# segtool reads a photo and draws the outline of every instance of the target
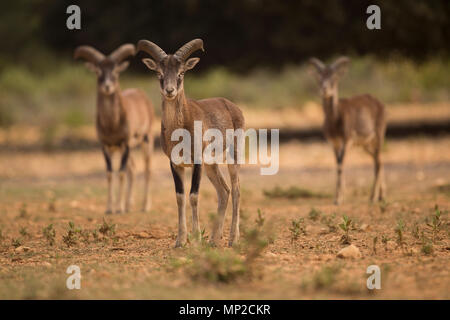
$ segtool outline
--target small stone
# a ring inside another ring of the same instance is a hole
[[[359,249],[354,245],[350,245],[340,250],[337,255],[338,258],[359,258],[361,257],[361,253]]]
[[[360,230],[365,231],[369,229],[369,225],[364,223],[364,225],[363,223],[360,227]]]
[[[265,256],[269,258],[273,258],[278,256],[277,255],[271,252],[267,252],[266,254],[265,252]]]
[[[137,233],[134,235],[138,238],[143,239],[147,239],[152,237],[146,232],[144,231],[142,232]]]
[[[165,231],[157,228],[152,228],[149,232],[150,237],[156,239],[163,239],[167,237],[167,235]]]
[[[31,250],[29,247],[24,246],[20,246],[16,248],[15,251],[16,252],[18,253],[27,252]]]

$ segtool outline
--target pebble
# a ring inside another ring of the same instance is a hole
[[[337,255],[338,258],[359,258],[361,257],[361,253],[359,249],[354,245],[350,245],[340,250]]]

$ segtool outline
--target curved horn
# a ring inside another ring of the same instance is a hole
[[[335,71],[339,69],[341,67],[347,65],[350,61],[350,59],[348,57],[342,56],[343,57],[339,57],[335,62],[330,65],[331,69]]]
[[[203,44],[203,40],[199,39],[195,39],[187,43],[180,48],[178,50],[174,55],[175,57],[181,61],[185,60],[194,52],[201,49],[203,51],[204,51]]]
[[[133,44],[124,44],[115,50],[109,55],[110,59],[117,63],[119,63],[127,57],[135,55],[136,52],[135,47]]]
[[[167,55],[161,48],[154,43],[147,40],[140,40],[138,43],[137,47],[137,51],[143,51],[149,54],[158,62],[165,58]]]
[[[90,46],[85,45],[77,47],[74,53],[74,59],[83,58],[86,60],[95,64],[97,64],[102,60],[103,60],[105,56],[100,52],[96,49]]]
[[[318,72],[322,72],[326,67],[324,63],[318,59],[316,58],[310,58],[309,61],[309,63],[313,65],[316,69]]]

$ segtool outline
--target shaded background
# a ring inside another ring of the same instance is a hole
[[[72,129],[88,125],[92,127],[95,114],[95,76],[84,68],[82,61],[73,61],[73,49],[82,44],[91,44],[107,54],[125,42],[135,43],[142,38],[154,41],[168,52],[173,52],[189,40],[200,36],[204,41],[206,53],[196,52],[202,61],[187,75],[185,83],[187,96],[194,98],[223,96],[237,103],[244,109],[303,110],[313,101],[320,116],[320,100],[316,84],[307,71],[306,61],[311,56],[316,56],[328,62],[343,54],[350,56],[352,63],[348,73],[340,82],[340,96],[370,92],[392,108],[401,103],[425,104],[450,101],[450,95],[448,87],[450,70],[449,48],[450,30],[450,2],[446,0],[429,1],[425,0],[409,1],[329,0],[321,1],[307,0],[285,1],[252,0],[206,1],[195,0],[135,1],[94,1],[16,0],[3,3],[0,13],[0,36],[2,43],[0,54],[0,127],[7,128],[16,125],[29,125],[39,128],[45,145],[53,145],[63,126],[70,129],[69,136],[74,134]],[[120,76],[122,88],[137,87],[145,90],[155,105],[159,105],[160,97],[154,75],[146,69],[139,60],[146,55],[140,52],[131,62],[130,68]],[[367,30],[367,6],[377,3],[381,9],[381,30]],[[73,3],[81,7],[81,30],[68,30],[66,8]],[[0,144],[10,138],[0,138]]]
[[[318,55],[325,58],[338,54],[360,55],[371,54],[383,59],[396,55],[421,60],[438,55],[449,56],[450,26],[449,22],[450,2],[445,0],[388,1],[356,0],[339,1],[335,0],[314,1],[310,0],[277,1],[259,0],[203,1],[199,0],[133,1],[93,1],[19,0],[2,3],[0,35],[3,43],[1,56],[2,62],[18,62],[31,59],[30,54],[37,48],[49,50],[58,55],[70,55],[76,45],[91,44],[106,52],[110,51],[123,42],[135,42],[143,38],[150,39],[169,51],[173,51],[190,39],[200,37],[204,39],[207,52],[200,67],[204,68],[221,65],[240,71],[266,65],[278,68],[287,63],[300,62],[312,55]],[[369,32],[366,26],[366,8],[371,4],[380,5],[382,13],[382,30]],[[65,28],[67,16],[66,9],[69,4],[78,4],[82,12],[82,30],[70,31]]]

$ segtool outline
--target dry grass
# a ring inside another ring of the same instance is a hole
[[[113,215],[104,220],[106,185],[102,155],[99,151],[36,153],[3,152],[0,159],[0,298],[245,298],[449,298],[450,275],[448,269],[450,254],[449,216],[450,200],[446,187],[450,171],[450,138],[430,139],[423,138],[389,142],[385,151],[388,197],[386,203],[372,206],[367,202],[372,181],[372,164],[369,157],[357,149],[349,151],[346,167],[347,184],[345,205],[338,207],[332,206],[332,198],[267,198],[263,191],[271,186],[292,186],[334,194],[334,162],[330,147],[321,143],[308,144],[292,143],[281,146],[280,153],[281,170],[274,176],[260,176],[257,166],[244,166],[242,170],[242,245],[234,249],[212,248],[192,242],[184,249],[174,249],[177,221],[172,181],[167,159],[158,150],[154,163],[154,207],[150,213],[132,212],[126,215]],[[209,216],[216,208],[215,191],[206,178],[202,180],[200,213],[204,239],[208,238],[211,227]],[[341,243],[343,232],[338,226],[344,214],[352,219],[349,236],[362,253],[362,258],[351,260],[336,259],[336,253],[346,245]],[[372,264],[378,264],[382,270],[382,290],[372,293],[365,288],[365,269]],[[70,291],[65,288],[66,268],[73,264],[80,265],[82,274],[82,290]],[[291,221],[303,221],[293,242]],[[136,209],[142,199],[142,177],[138,180]],[[398,242],[397,222],[404,221],[401,242]],[[229,207],[225,227],[225,246],[231,219]],[[435,203],[439,205],[440,217],[436,218]],[[72,233],[68,246],[62,239]],[[378,248],[374,250],[374,237],[378,237]]]

